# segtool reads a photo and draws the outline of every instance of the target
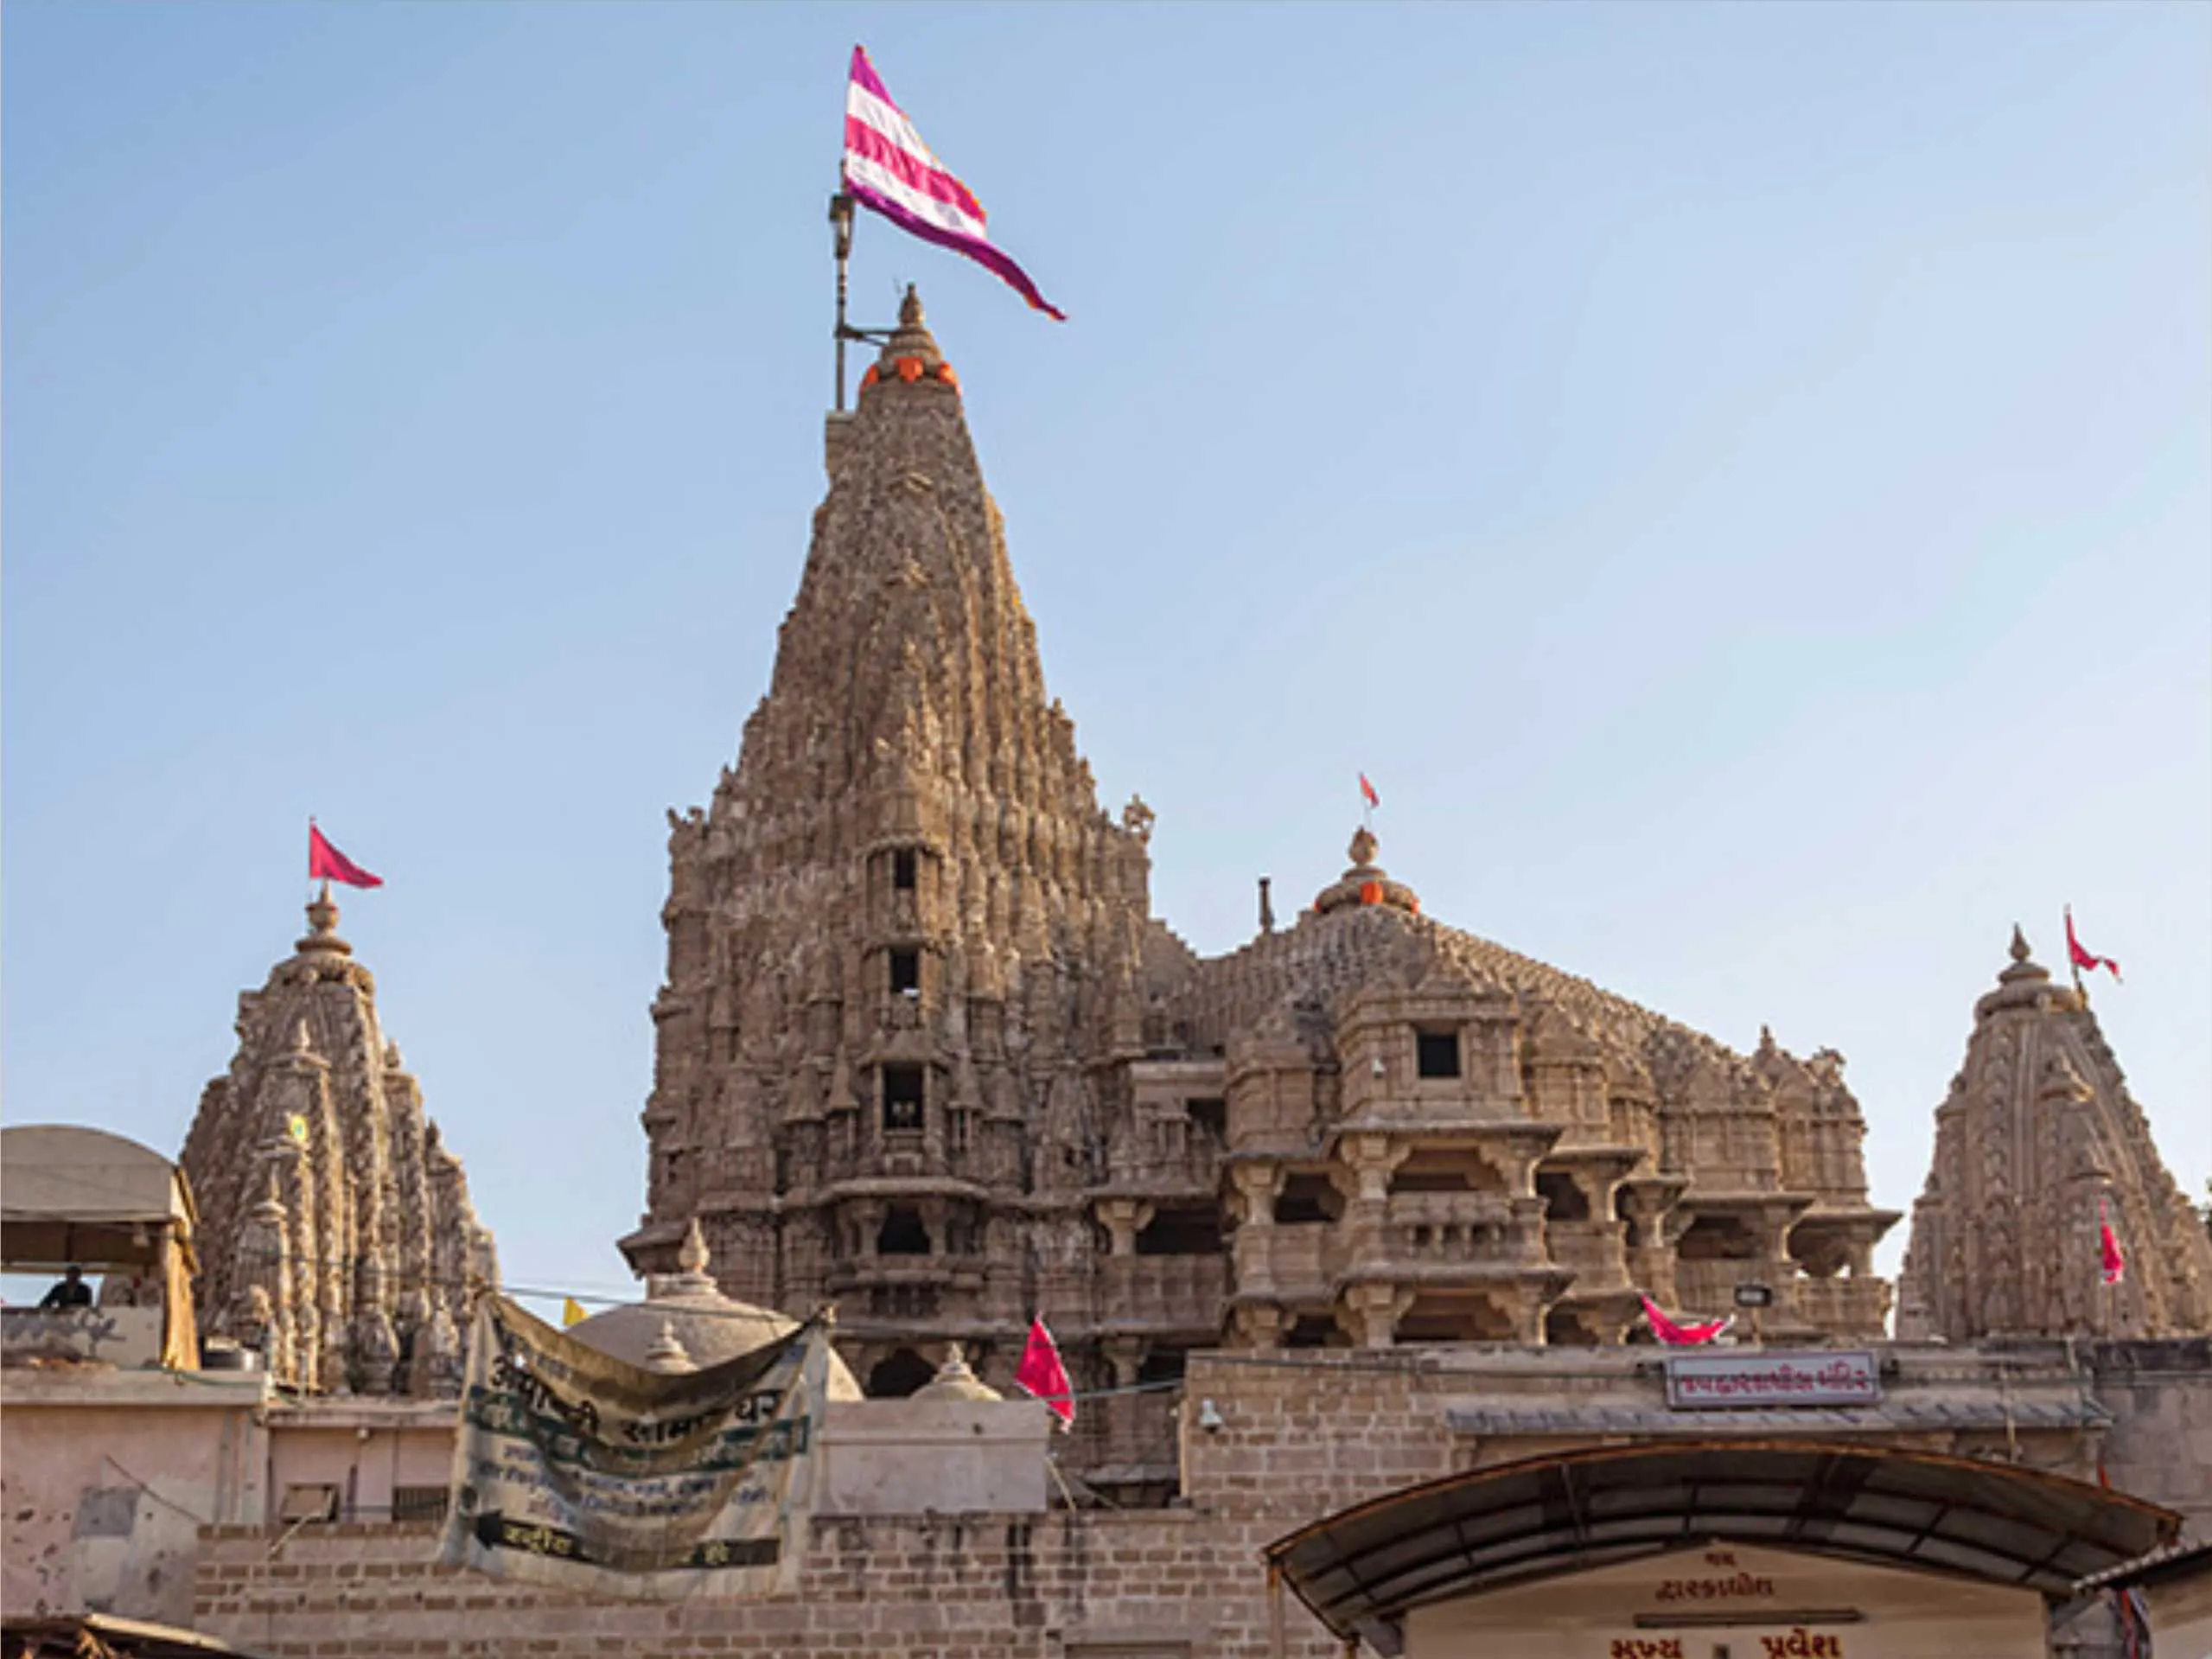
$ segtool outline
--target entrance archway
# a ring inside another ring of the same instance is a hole
[[[1339,1639],[1418,1659],[1476,1650],[1459,1640],[1419,1640],[1451,1626],[1432,1610],[1552,1585],[1553,1606],[1593,1605],[1584,1589],[1621,1589],[1636,1578],[1611,1568],[1667,1566],[1658,1581],[1731,1578],[1744,1567],[1696,1569],[1697,1554],[1739,1549],[1780,1560],[1807,1559],[1916,1580],[1933,1574],[1959,1586],[1966,1601],[1980,1590],[2010,1593],[1975,1603],[1990,1618],[2009,1606],[2041,1618],[2043,1599],[2065,1598],[2076,1580],[2170,1541],[2181,1523],[2176,1513],[2107,1489],[2013,1465],[1845,1442],[1727,1440],[1583,1451],[1479,1470],[1405,1490],[1317,1521],[1269,1547],[1272,1566]],[[1809,1635],[1798,1649],[1844,1656],[1916,1650],[1880,1645],[1865,1607],[1782,1595],[1782,1569],[1766,1563],[1775,1593],[1731,1605],[1726,1596],[1684,1592],[1677,1612],[1662,1599],[1617,1602],[1628,1624],[1590,1652],[1618,1652],[1612,1640],[1703,1659],[1717,1646],[1756,1659],[1765,1637],[1726,1642],[1727,1630],[1763,1633],[1766,1613],[1816,1614],[1863,1627],[1859,1639],[1794,1620]],[[1541,1645],[1533,1628],[1518,1644],[1492,1626],[1485,1650],[1565,1654],[1583,1649]],[[1702,1648],[1686,1644],[1679,1632],[1701,1628],[1723,1638]],[[2041,1623],[2033,1622],[2033,1655],[2042,1655]]]

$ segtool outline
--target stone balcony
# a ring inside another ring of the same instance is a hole
[[[1677,1261],[1675,1268],[1675,1305],[1666,1310],[1673,1317],[1686,1318],[1718,1318],[1735,1311],[1734,1291],[1740,1283],[1767,1283],[1775,1293],[1774,1314],[1785,1316],[1791,1312],[1791,1283],[1776,1281],[1778,1276],[1757,1259]]]
[[[1228,1258],[1223,1254],[1189,1255],[1111,1255],[1100,1260],[1096,1294],[1097,1324],[1102,1331],[1217,1332],[1221,1311],[1228,1293]]]
[[[1626,1224],[1616,1222],[1551,1222],[1546,1228],[1546,1247],[1552,1264],[1574,1273],[1573,1293],[1585,1295],[1631,1288],[1624,1255]]]
[[[1182,1196],[1213,1200],[1220,1187],[1222,1150],[1220,1142],[1206,1135],[1189,1135],[1184,1144],[1118,1149],[1096,1193],[1123,1193],[1162,1197]]]
[[[982,1288],[989,1264],[984,1255],[869,1255],[833,1262],[825,1273],[825,1289],[833,1295],[870,1291],[879,1287],[927,1286],[969,1291]]]
[[[1233,1244],[1239,1293],[1287,1298],[1326,1297],[1332,1273],[1334,1224],[1325,1222],[1290,1224],[1274,1223],[1240,1228]]]
[[[1817,1326],[1832,1337],[1843,1341],[1870,1342],[1886,1339],[1885,1324],[1891,1295],[1890,1282],[1882,1278],[1838,1277],[1824,1279],[1801,1278],[1794,1281],[1795,1314],[1802,1322]]]

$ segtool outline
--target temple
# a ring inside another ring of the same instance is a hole
[[[1255,935],[1227,954],[1202,958],[1151,913],[1148,808],[1106,813],[1043,670],[947,364],[911,295],[851,415],[831,418],[828,489],[765,698],[706,808],[671,815],[667,976],[656,1000],[647,1215],[623,1245],[644,1297],[573,1321],[572,1342],[678,1393],[832,1304],[839,1349],[806,1431],[818,1472],[759,1544],[788,1573],[760,1599],[631,1600],[617,1575],[591,1592],[452,1573],[431,1535],[454,1518],[565,1555],[577,1536],[484,1509],[462,1424],[502,1391],[455,1401],[470,1298],[498,1279],[491,1245],[323,891],[294,954],[239,1001],[237,1057],[204,1094],[182,1162],[69,1125],[9,1129],[0,1266],[99,1268],[99,1305],[0,1309],[8,1649],[292,1655],[661,1652],[1185,1659],[1231,1655],[1968,1655],[2118,1659],[2212,1645],[2212,1572],[2182,1529],[2212,1528],[2212,1242],[2163,1164],[2081,990],[2055,984],[2018,933],[1943,1106],[1896,1300],[1872,1255],[1898,1216],[1868,1201],[1860,1110],[1833,1050],[1792,1055],[1765,1031],[1748,1053],[1432,916],[1363,826],[1341,871],[1278,927],[1264,882]],[[1010,1383],[1030,1318],[1056,1330],[1081,1399],[1072,1436]],[[653,1451],[736,1503],[750,1490],[718,1438]],[[1686,1319],[1745,1312],[1725,1340],[1654,1351],[1642,1298]],[[591,1399],[524,1408],[571,1464]]]
[[[424,1112],[422,1091],[378,1022],[373,977],[336,931],[340,914],[326,887],[307,908],[309,930],[259,991],[241,993],[236,1024],[239,1045],[227,1074],[206,1086],[181,1161],[204,1210],[199,1247],[203,1335],[255,1350],[275,1381],[305,1392],[436,1395],[458,1393],[470,1292],[497,1279],[491,1236],[476,1221],[462,1166]]]
[[[2055,985],[2016,928],[2007,965],[1977,1006],[1965,1062],[1938,1113],[1935,1157],[1915,1210],[1902,1278],[1899,1339],[1959,1342],[2027,1337],[2174,1337],[2212,1330],[2212,1236],[2164,1165],[2081,988]],[[2117,1282],[2105,1283],[2100,1240],[2108,1225],[2125,1263]]]
[[[1768,1337],[1870,1339],[1883,1332],[1891,1294],[1871,1259],[1895,1215],[1867,1203],[1859,1111],[1833,1051],[1797,1058],[1768,1038],[1748,1056],[1559,971],[1428,918],[1363,828],[1345,871],[1294,922],[1221,959],[1200,959],[1149,911],[1149,809],[1103,812],[1068,716],[1047,692],[1035,637],[963,417],[960,386],[911,294],[851,414],[830,418],[829,486],[765,697],[705,809],[671,814],[668,975],[656,1002],[647,1214],[623,1247],[636,1268],[665,1273],[696,1221],[733,1296],[795,1313],[835,1300],[847,1356],[871,1394],[921,1387],[954,1341],[987,1373],[1003,1372],[1030,1314],[1043,1312],[1087,1388],[1173,1380],[1193,1349],[1361,1347],[1440,1342],[1615,1345],[1638,1335],[1639,1292],[1690,1311],[1727,1311],[1740,1283],[1769,1288]],[[1130,1403],[1088,1416],[1088,1464],[1102,1480],[1150,1484],[1172,1460],[1170,1443]]]

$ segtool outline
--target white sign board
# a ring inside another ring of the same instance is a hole
[[[1668,1406],[1676,1409],[1723,1409],[1756,1407],[1824,1407],[1877,1404],[1881,1397],[1880,1371],[1871,1350],[1823,1350],[1797,1353],[1716,1351],[1668,1356],[1665,1362]]]

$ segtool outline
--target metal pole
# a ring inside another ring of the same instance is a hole
[[[833,411],[841,414],[845,411],[845,349],[848,335],[847,313],[849,259],[852,243],[855,205],[851,197],[841,191],[833,194],[830,201],[829,218],[833,230],[833,244],[836,268],[836,297]]]

